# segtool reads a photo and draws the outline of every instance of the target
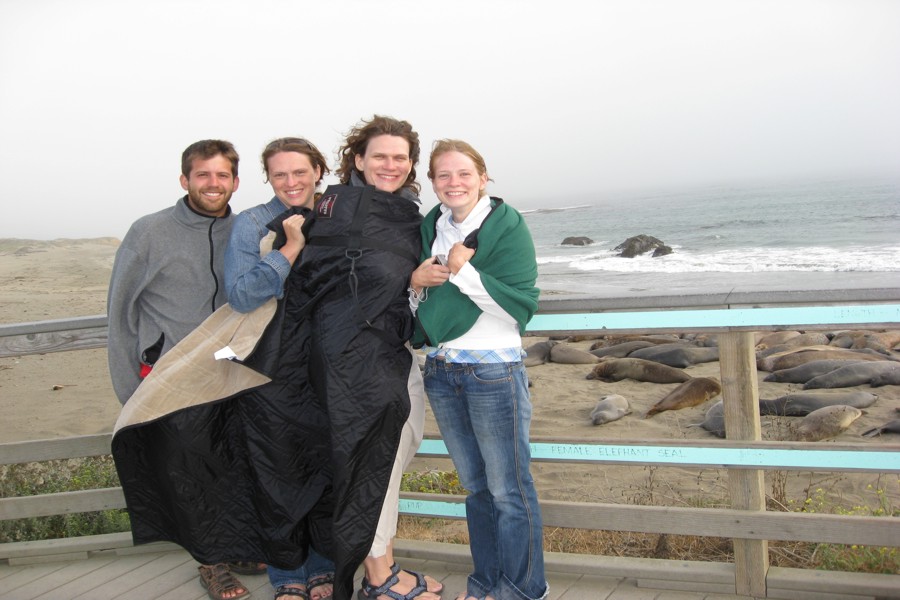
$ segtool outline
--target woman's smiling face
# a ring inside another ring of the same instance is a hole
[[[442,154],[435,159],[433,173],[433,189],[440,202],[450,209],[456,222],[460,222],[466,218],[482,196],[487,183],[487,173],[479,173],[474,161],[467,155],[457,151],[450,151]]]
[[[368,141],[365,154],[355,156],[355,166],[363,175],[367,184],[373,185],[379,190],[391,193],[396,192],[406,183],[413,166],[409,155],[410,149],[409,144],[405,138],[391,135],[379,135]]]

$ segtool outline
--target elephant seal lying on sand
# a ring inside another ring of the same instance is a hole
[[[710,407],[706,412],[704,421],[700,423],[689,426],[699,426],[713,434],[721,438],[726,438],[724,407],[723,400],[719,400]]]
[[[857,408],[845,405],[836,405],[821,408],[814,411],[802,419],[794,431],[796,441],[818,441],[835,437],[844,431],[858,418],[862,415],[862,411]]]
[[[660,345],[637,350],[627,356],[649,360],[677,368],[685,368],[697,364],[715,361],[719,360],[719,347],[700,347],[690,344],[679,343]]]
[[[657,383],[681,383],[691,379],[690,375],[679,369],[651,361],[634,358],[605,358],[585,377],[589,379],[595,379],[607,382],[613,382],[625,379]]]
[[[632,412],[627,399],[622,396],[617,394],[602,397],[590,414],[593,425],[600,425],[617,420]]]
[[[870,362],[854,363],[813,378],[804,383],[804,389],[824,389],[850,387],[870,383],[872,379],[878,376],[888,376],[895,372],[900,372],[900,362],[888,361],[876,361]]]
[[[833,360],[815,360],[795,367],[773,371],[763,379],[767,382],[796,383],[805,383],[811,379],[830,372],[842,367],[859,362],[867,362],[841,359]]]
[[[538,342],[525,349],[526,356],[523,362],[524,366],[529,367],[543,364],[549,361],[550,352],[553,347],[560,342],[550,340]]]
[[[550,350],[549,358],[550,362],[561,364],[593,364],[599,362],[599,358],[589,352],[577,348],[567,343],[557,343]]]
[[[759,400],[760,415],[789,416],[805,416],[818,409],[829,406],[846,405],[861,409],[872,405],[877,399],[877,395],[863,391],[854,391],[850,392],[799,392],[788,394],[772,400]]]
[[[695,377],[681,384],[650,408],[644,418],[648,418],[660,412],[696,406],[701,404],[721,393],[721,386],[716,379],[705,377]]]

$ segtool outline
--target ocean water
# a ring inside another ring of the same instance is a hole
[[[753,281],[790,287],[791,282],[841,280],[836,273],[870,274],[873,282],[900,287],[900,178],[893,180],[825,181],[763,186],[720,186],[652,193],[612,196],[575,206],[523,211],[535,242],[539,268],[538,285],[544,290],[577,293],[602,291],[608,293],[652,290],[664,295],[674,282],[687,282],[701,287],[710,283]],[[648,255],[621,259],[613,248],[630,237],[641,234],[652,235],[673,249],[673,254],[654,258]],[[563,238],[584,235],[594,242],[583,247],[561,245]]]

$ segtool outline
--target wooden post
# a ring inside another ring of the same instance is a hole
[[[761,440],[761,434],[754,336],[752,332],[730,332],[719,335],[720,365],[725,415],[727,440]],[[759,598],[766,598],[766,579],[769,563],[767,540],[734,539],[735,565],[735,585],[737,594]],[[751,511],[766,511],[764,470],[729,470],[729,483],[732,508]]]

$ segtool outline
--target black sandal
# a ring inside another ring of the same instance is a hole
[[[281,585],[275,591],[274,600],[278,600],[284,597],[296,597],[302,600],[310,600],[306,589],[291,587],[285,585]]]
[[[417,572],[406,569],[401,569],[395,562],[391,567],[391,573],[397,575],[401,570],[415,577],[418,583],[424,582],[425,575]],[[444,587],[442,583],[436,580],[434,581],[441,587],[435,591],[427,590],[431,593],[439,595],[443,592]],[[425,584],[427,589],[427,581]]]
[[[310,578],[307,582],[307,591],[311,599],[315,588],[330,584],[333,585],[334,581],[334,573],[326,573],[324,574],[315,576]],[[320,596],[323,599],[332,597],[333,593],[332,594]]]
[[[385,595],[395,600],[413,600],[421,594],[427,592],[427,586],[423,575],[415,573],[410,573],[416,576],[416,585],[406,594],[401,594],[390,589],[393,586],[399,583],[399,579],[398,574],[400,570],[395,563],[391,568],[392,575],[380,586],[376,587],[372,586],[364,576],[362,580],[362,586],[357,595],[358,600],[377,600],[379,596]]]

